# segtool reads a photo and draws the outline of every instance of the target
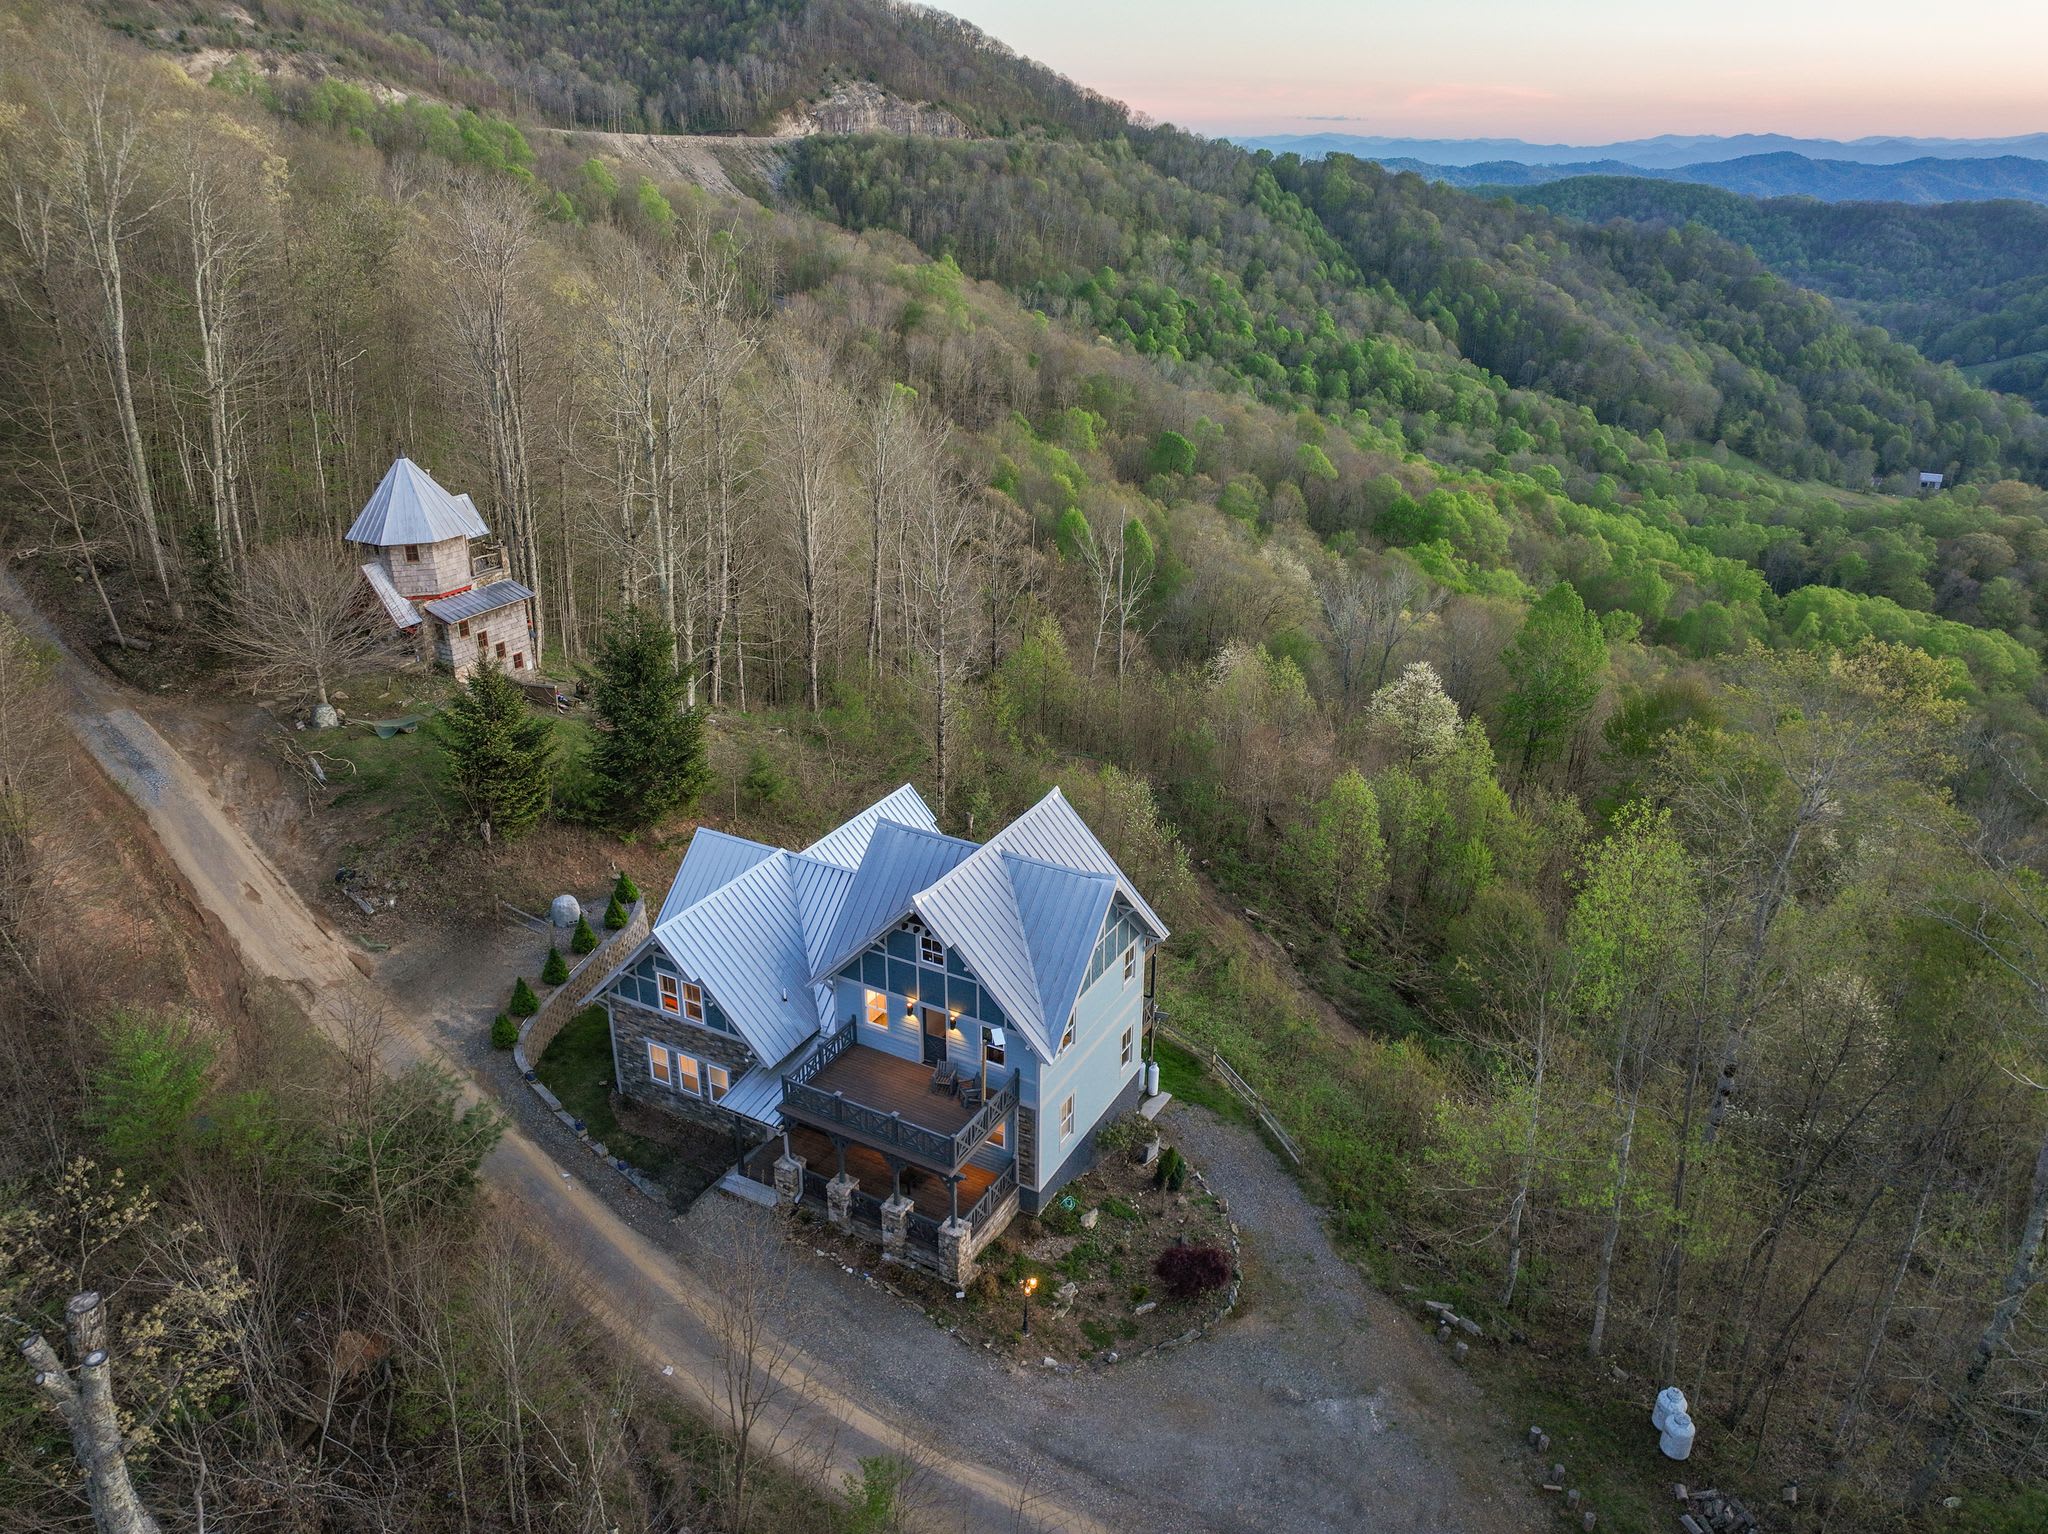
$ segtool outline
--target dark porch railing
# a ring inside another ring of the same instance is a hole
[[[898,1112],[867,1106],[838,1091],[827,1092],[811,1084],[812,1079],[851,1046],[854,1029],[845,1026],[795,1069],[783,1076],[783,1108],[804,1120],[840,1128],[869,1143],[896,1149],[925,1163],[953,1170],[964,1163],[1017,1104],[1014,1071],[1008,1082],[990,1095],[981,1108],[957,1131],[950,1134],[909,1121]]]
[[[983,1193],[964,1217],[972,1232],[978,1235],[1008,1196],[1015,1192],[1019,1184],[1014,1161]]]

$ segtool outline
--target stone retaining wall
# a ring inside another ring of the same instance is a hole
[[[542,1053],[620,959],[646,936],[650,926],[644,897],[632,906],[626,926],[603,936],[596,949],[576,962],[567,980],[550,992],[534,1015],[522,1023],[519,1041],[514,1050],[515,1063],[522,1074],[531,1070]]]

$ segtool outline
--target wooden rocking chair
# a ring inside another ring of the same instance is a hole
[[[960,1089],[961,1079],[956,1066],[949,1060],[943,1060],[935,1063],[928,1087],[929,1092],[943,1092],[949,1095],[957,1095]]]

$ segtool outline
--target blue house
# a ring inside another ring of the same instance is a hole
[[[879,1238],[890,1254],[964,1283],[978,1254],[1020,1208],[1035,1212],[1091,1160],[1096,1130],[1140,1099],[1151,954],[1168,930],[1057,789],[983,844],[943,834],[915,788],[905,785],[802,851],[787,851],[704,828],[697,831],[649,936],[603,982],[619,1089],[632,1098],[739,1134],[758,1146],[745,1165],[786,1203],[813,1203],[835,1223]]]

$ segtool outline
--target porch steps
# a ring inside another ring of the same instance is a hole
[[[730,1170],[716,1183],[719,1190],[742,1200],[768,1208],[775,1207],[777,1199],[775,1190],[735,1170]]]

